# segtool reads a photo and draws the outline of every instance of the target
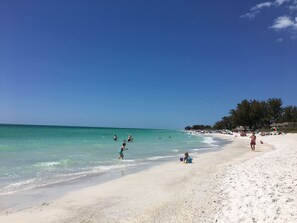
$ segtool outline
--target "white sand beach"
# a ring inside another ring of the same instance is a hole
[[[56,200],[43,203],[37,206],[20,210],[1,210],[0,215],[0,222],[11,223],[44,223],[113,222],[217,222],[297,222],[297,134],[288,134],[287,135],[258,137],[256,151],[252,152],[249,146],[249,138],[220,135],[215,135],[230,141],[222,150],[201,154],[194,158],[194,164],[180,164],[177,156],[176,162],[166,163],[162,165],[153,167],[147,170],[131,174],[105,183],[71,192]],[[265,144],[259,144],[260,139]]]
[[[269,143],[274,146],[275,150],[246,161],[242,163],[231,166],[226,172],[223,183],[221,187],[220,198],[223,201],[220,207],[220,210],[216,217],[217,222],[282,222],[287,223],[292,222],[297,222],[297,135],[290,134],[286,135],[258,137],[265,143]]]

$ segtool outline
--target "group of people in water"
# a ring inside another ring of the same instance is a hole
[[[129,134],[127,140],[128,141],[124,140],[123,141],[123,142],[119,152],[119,156],[118,159],[123,159],[124,157],[124,151],[129,149],[127,148],[126,147],[126,143],[129,142],[133,142],[133,138],[131,134]],[[180,158],[180,162],[187,163],[192,163],[192,157],[190,157],[188,152],[186,152],[183,157]],[[118,140],[118,136],[115,134],[113,138],[115,142],[116,141]],[[169,138],[171,138],[170,135]]]
[[[133,140],[133,138],[131,134],[129,134],[128,137],[127,141],[125,140],[123,140],[123,142],[119,152],[119,156],[118,159],[123,159],[124,157],[124,151],[129,149],[127,148],[126,147],[126,142],[129,141],[127,142],[132,142]],[[118,138],[116,134],[115,134],[113,138],[115,142],[116,141],[117,141]]]
[[[127,140],[123,140],[123,142],[119,152],[119,156],[118,159],[123,159],[124,157],[124,151],[129,149],[127,148],[126,147],[126,142],[133,142],[133,138],[131,134],[129,134]],[[186,152],[183,157],[180,158],[180,162],[185,163],[192,163],[192,157],[190,157],[188,152]],[[255,151],[256,141],[256,137],[254,132],[252,132],[250,146],[252,151]],[[116,134],[115,134],[113,138],[115,142],[118,138]]]
[[[129,134],[128,137],[127,141],[130,142],[134,141],[133,140],[133,138],[131,134]],[[115,142],[116,140],[117,142],[118,136],[116,134],[115,134],[113,138]],[[126,140],[123,140],[123,142],[126,142]]]

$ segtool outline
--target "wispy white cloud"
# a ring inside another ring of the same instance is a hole
[[[277,41],[278,42],[280,43],[284,41],[284,39],[282,38],[278,38]]]
[[[260,12],[258,11],[253,11],[249,12],[245,14],[240,16],[242,18],[252,19],[256,17],[256,15]]]
[[[276,0],[274,1],[268,1],[260,3],[252,7],[249,11],[249,12],[240,16],[241,18],[245,18],[252,19],[256,17],[256,15],[260,13],[260,11],[264,9],[265,8],[269,8],[274,7],[276,8],[282,5],[283,3],[288,2],[295,2],[297,8],[297,0]],[[292,6],[291,4],[289,7]]]
[[[289,6],[289,10],[292,12],[297,11],[297,0],[294,0]]]
[[[287,11],[285,15],[277,17],[268,28],[275,31],[285,31],[290,34],[291,38],[292,39],[296,39],[297,33],[297,0],[270,0],[272,1],[268,1],[260,3],[250,8],[250,9],[246,14],[239,16],[242,18],[250,19],[254,19],[262,10],[267,9],[272,9],[282,11],[282,12]],[[278,41],[276,42],[282,42],[284,38],[280,38],[276,40]]]
[[[276,18],[273,25],[269,28],[271,28],[275,30],[288,29],[286,28],[294,27],[295,23],[290,17],[286,16],[283,16]]]
[[[259,10],[259,9],[267,7],[270,7],[274,4],[271,2],[266,2],[258,4],[251,8],[251,11]]]
[[[285,2],[290,0],[275,0],[275,4],[276,3],[279,5],[283,4]]]

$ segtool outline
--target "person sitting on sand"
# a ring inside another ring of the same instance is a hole
[[[253,151],[255,151],[256,139],[255,133],[253,131],[251,137],[250,135],[251,140],[250,144],[252,152]]]
[[[124,150],[127,150],[126,145],[126,143],[123,143],[119,152],[120,156],[119,155],[118,159],[123,159],[124,157],[124,153],[123,155]]]
[[[188,152],[186,152],[184,157],[183,160],[184,163],[192,163],[192,159],[189,155]]]

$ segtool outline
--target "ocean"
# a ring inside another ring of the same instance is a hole
[[[179,158],[186,152],[192,154],[217,148],[217,141],[210,137],[205,137],[193,135],[183,131],[171,130],[147,129],[113,128],[77,127],[45,126],[16,125],[0,125],[0,196],[5,196],[30,190],[60,185],[75,185],[81,182],[94,182],[98,183],[101,179],[106,179],[112,177],[119,177],[133,171],[138,171],[153,165],[162,163],[171,160],[175,160],[179,163]],[[133,142],[127,142],[127,149],[124,153],[125,156],[123,160],[118,159],[120,147],[125,139],[126,141],[130,133],[133,138]],[[115,142],[113,137],[116,134],[118,138]]]

